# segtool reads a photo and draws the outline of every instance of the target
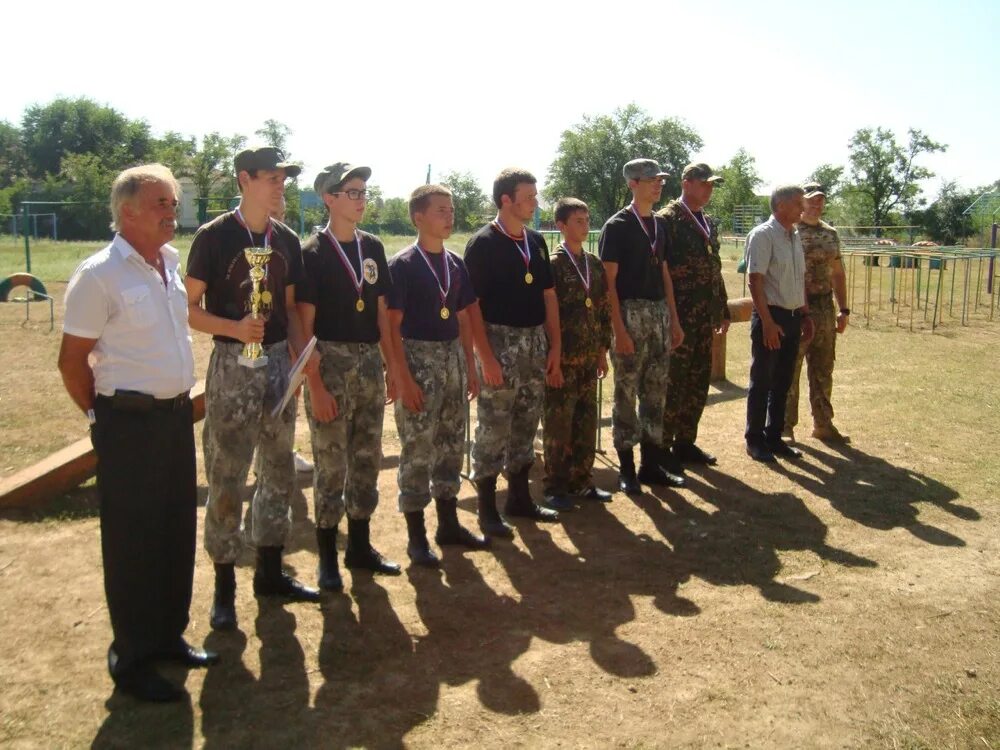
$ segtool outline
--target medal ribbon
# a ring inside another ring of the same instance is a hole
[[[655,220],[655,215],[653,216],[654,232],[651,237],[646,227],[645,223],[640,216],[633,201],[629,207],[639,223],[639,224],[650,243],[650,254],[654,256],[656,255],[656,247],[658,239],[658,225]]]
[[[235,217],[240,224],[248,233],[251,244],[251,247],[255,245],[253,234],[248,225],[243,217],[239,208],[235,208]],[[267,249],[270,247],[270,240],[272,233],[273,225],[271,219],[268,217],[266,230],[264,234],[264,248]]]
[[[503,234],[510,239],[514,243],[523,259],[526,267],[526,272],[530,270],[530,247],[526,228],[522,228],[524,245],[523,250],[518,239],[506,231],[502,224],[498,215],[493,223],[499,230]]]
[[[444,308],[451,284],[450,271],[448,260],[447,249],[443,250],[442,255],[444,266],[444,275],[445,279],[443,287],[437,273],[434,269],[426,253],[416,242],[414,246],[417,250],[433,276],[438,287],[442,305]]]
[[[679,202],[687,213],[694,221],[698,228],[705,238],[706,240],[710,240],[710,227],[708,224],[707,219],[699,219],[698,215],[694,213],[682,198]]]
[[[569,259],[582,282],[588,298],[591,286],[591,280],[590,267],[585,257],[583,259],[583,265],[586,271],[586,277],[581,271],[579,266],[568,247],[564,243],[559,246]]]
[[[337,239],[332,232],[328,223],[323,231],[331,241],[356,290],[359,300],[362,296],[362,290],[364,278],[363,273],[363,261],[360,238],[356,228],[354,231],[354,238],[357,245],[359,274],[356,275],[348,260],[345,252]]]

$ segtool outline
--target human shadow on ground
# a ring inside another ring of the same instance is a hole
[[[827,445],[828,450],[821,450],[809,444],[797,443],[807,459],[780,464],[774,469],[818,497],[825,499],[843,516],[867,527],[884,531],[894,528],[904,528],[916,537],[928,543],[940,546],[965,546],[964,540],[951,533],[920,521],[917,503],[931,503],[959,519],[967,521],[979,521],[980,515],[975,509],[953,502],[960,497],[956,490],[927,475],[894,465],[882,458],[864,452],[850,445]]]
[[[709,467],[702,467],[688,472],[686,489],[717,510],[711,512],[689,502],[682,493],[664,489],[635,499],[636,504],[648,515],[658,530],[673,548],[675,564],[681,571],[678,575],[692,575],[719,586],[748,585],[756,587],[767,600],[788,604],[817,603],[821,597],[778,579],[781,568],[779,550],[808,550],[825,560],[849,567],[874,567],[877,562],[828,545],[826,541],[827,528],[800,499],[789,493],[764,493],[730,475]]]
[[[117,691],[104,703],[109,712],[90,745],[96,750],[107,748],[161,748],[190,747],[194,745],[194,727],[193,710],[190,696],[186,696],[182,701],[170,704],[158,704],[142,703]],[[175,679],[177,670],[163,671],[171,680]]]

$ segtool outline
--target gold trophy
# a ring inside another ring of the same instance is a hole
[[[266,275],[265,268],[272,252],[270,248],[251,247],[245,249],[244,253],[250,267],[249,274],[251,289],[248,305],[251,316],[255,319],[262,317],[267,318],[272,306],[271,291],[261,287]],[[259,368],[267,365],[268,357],[264,354],[261,342],[246,343],[238,360],[240,365],[251,368]]]

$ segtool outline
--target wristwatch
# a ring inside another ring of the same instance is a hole
[[[851,309],[844,307],[846,308],[840,308],[840,314],[847,316],[849,316],[851,311],[849,310]]]

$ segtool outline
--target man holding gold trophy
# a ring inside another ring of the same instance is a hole
[[[242,494],[255,449],[259,456],[258,482],[253,498],[251,539],[257,550],[254,590],[256,595],[280,595],[294,601],[318,601],[319,591],[304,586],[281,570],[281,553],[289,527],[288,508],[295,481],[292,453],[295,417],[294,400],[274,418],[270,415],[288,387],[291,358],[306,345],[295,305],[295,286],[302,277],[301,247],[296,233],[270,216],[281,204],[286,178],[298,175],[302,168],[286,161],[280,150],[268,146],[242,150],[233,161],[241,195],[240,206],[201,227],[195,236],[188,259],[186,285],[189,301],[190,327],[213,335],[214,343],[206,378],[206,416],[203,436],[205,467],[209,488],[205,526],[204,546],[215,565],[215,591],[211,615],[211,628],[221,630],[236,628],[234,566],[241,550]]]

